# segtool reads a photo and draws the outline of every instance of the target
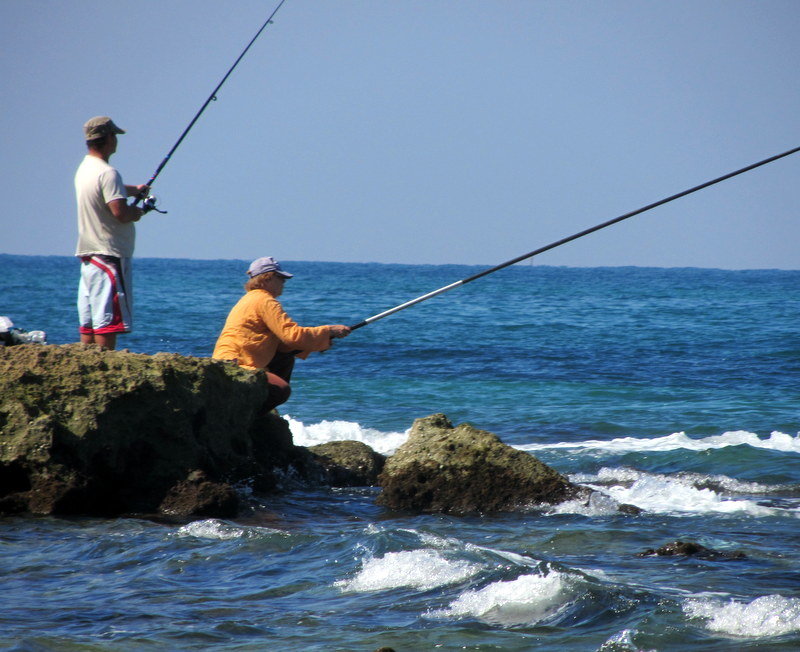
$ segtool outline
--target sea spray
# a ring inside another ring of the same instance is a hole
[[[361,570],[351,579],[335,583],[344,591],[378,591],[406,587],[422,590],[426,590],[462,581],[471,577],[480,571],[480,566],[460,560],[450,560],[439,552],[432,550],[417,550],[386,553],[383,557],[364,559]]]
[[[552,618],[574,600],[579,591],[574,580],[563,574],[554,572],[545,576],[539,575],[524,575],[514,580],[494,582],[481,589],[467,591],[462,594],[446,608],[429,612],[428,616],[432,618],[459,618],[470,617],[477,618],[485,622],[507,626],[520,625],[534,625]]]
[[[347,440],[353,440],[365,443],[378,453],[385,455],[390,455],[408,438],[408,432],[384,432],[374,429],[361,427],[358,423],[338,420],[334,421],[325,421],[308,425],[286,414],[284,418],[288,421],[295,445],[308,447],[332,441]]]
[[[737,431],[695,439],[682,432],[661,437],[649,438],[627,437],[608,440],[590,440],[571,442],[539,443],[516,446],[521,450],[532,451],[554,449],[571,449],[598,450],[616,454],[628,452],[655,451],[669,451],[683,449],[698,451],[744,445],[775,451],[800,453],[800,433],[794,436],[779,432],[774,432],[766,439],[748,431]]]
[[[718,600],[700,598],[687,600],[682,607],[689,617],[703,620],[709,630],[743,638],[757,638],[772,637],[800,631],[800,598],[789,598],[778,595],[761,596],[749,602],[733,600],[722,602]]]

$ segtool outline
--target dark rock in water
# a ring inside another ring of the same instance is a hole
[[[170,489],[159,507],[159,512],[166,515],[183,518],[208,517],[232,518],[236,516],[239,510],[239,499],[233,487],[227,483],[213,482],[209,480],[202,471],[194,471],[187,479]]]
[[[640,515],[644,510],[636,506],[631,504],[622,503],[618,505],[617,511],[624,514],[631,515]]]
[[[104,351],[94,345],[60,345],[0,347],[0,513],[75,514],[108,515],[156,512],[162,505],[164,509],[229,516],[232,504],[226,490],[212,498],[210,483],[236,483],[247,479],[257,491],[274,490],[277,481],[272,469],[287,467],[297,455],[287,423],[277,415],[263,412],[268,390],[262,373],[247,371],[229,363],[170,354],[143,355],[119,351]],[[203,472],[205,480],[180,486],[196,469]],[[189,508],[184,495],[195,492],[196,508]]]
[[[311,447],[307,449],[315,456],[317,463],[322,467],[325,483],[335,487],[375,486],[378,482],[378,477],[384,466],[386,457],[378,453],[362,442],[349,440],[343,441],[333,441]]]
[[[591,490],[571,483],[559,473],[532,456],[502,443],[496,435],[464,423],[454,428],[445,415],[437,414],[415,421],[408,440],[387,461],[379,480],[382,488],[378,503],[391,509],[424,512],[446,512],[460,514],[479,512],[512,511],[540,504],[553,504],[573,499],[588,499]]]
[[[693,542],[686,542],[678,540],[667,544],[657,549],[649,549],[637,554],[638,557],[655,556],[690,556],[702,559],[713,560],[722,560],[745,559],[747,555],[740,551],[722,552],[708,548]]]

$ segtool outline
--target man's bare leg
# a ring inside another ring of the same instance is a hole
[[[90,334],[80,333],[80,343],[89,344],[95,343],[106,349],[111,350],[115,350],[117,334],[116,333],[104,334]]]

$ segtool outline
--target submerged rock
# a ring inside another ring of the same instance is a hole
[[[249,480],[257,490],[268,491],[276,486],[273,468],[289,466],[296,453],[286,421],[262,410],[268,395],[263,374],[218,361],[161,353],[152,356],[119,351],[105,351],[94,345],[0,347],[0,513],[12,513],[113,515],[164,512],[228,516],[231,512],[230,492],[221,484]],[[195,507],[186,497],[194,491]]]
[[[387,460],[379,479],[382,489],[377,502],[391,509],[424,512],[446,512],[460,514],[477,512],[512,511],[536,505],[553,504],[573,499],[588,498],[591,490],[571,483],[563,476],[531,455],[502,443],[496,435],[473,427],[469,424],[462,424],[454,428],[445,415],[437,414],[415,421],[408,440]]]
[[[713,560],[727,560],[746,559],[746,554],[740,551],[720,551],[714,550],[693,542],[686,542],[677,540],[655,549],[649,549],[637,554],[638,557],[655,556],[692,556],[700,559]]]

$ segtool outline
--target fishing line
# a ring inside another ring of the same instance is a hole
[[[522,261],[617,223],[698,191],[800,151],[800,146],[760,161],[683,191],[589,228],[517,257],[461,280],[455,282],[423,295],[368,318],[350,327],[351,330],[355,330],[421,302]]]
[[[146,185],[151,186],[179,146],[202,114],[211,102],[217,100],[217,93],[239,63],[256,40],[267,26],[272,23],[273,18],[286,0],[281,0],[230,68],[222,79],[217,85],[173,146],[161,162],[149,180]],[[156,199],[149,196],[145,202],[145,207],[152,200],[150,208],[154,209]],[[141,195],[134,200],[134,206],[144,199]]]

